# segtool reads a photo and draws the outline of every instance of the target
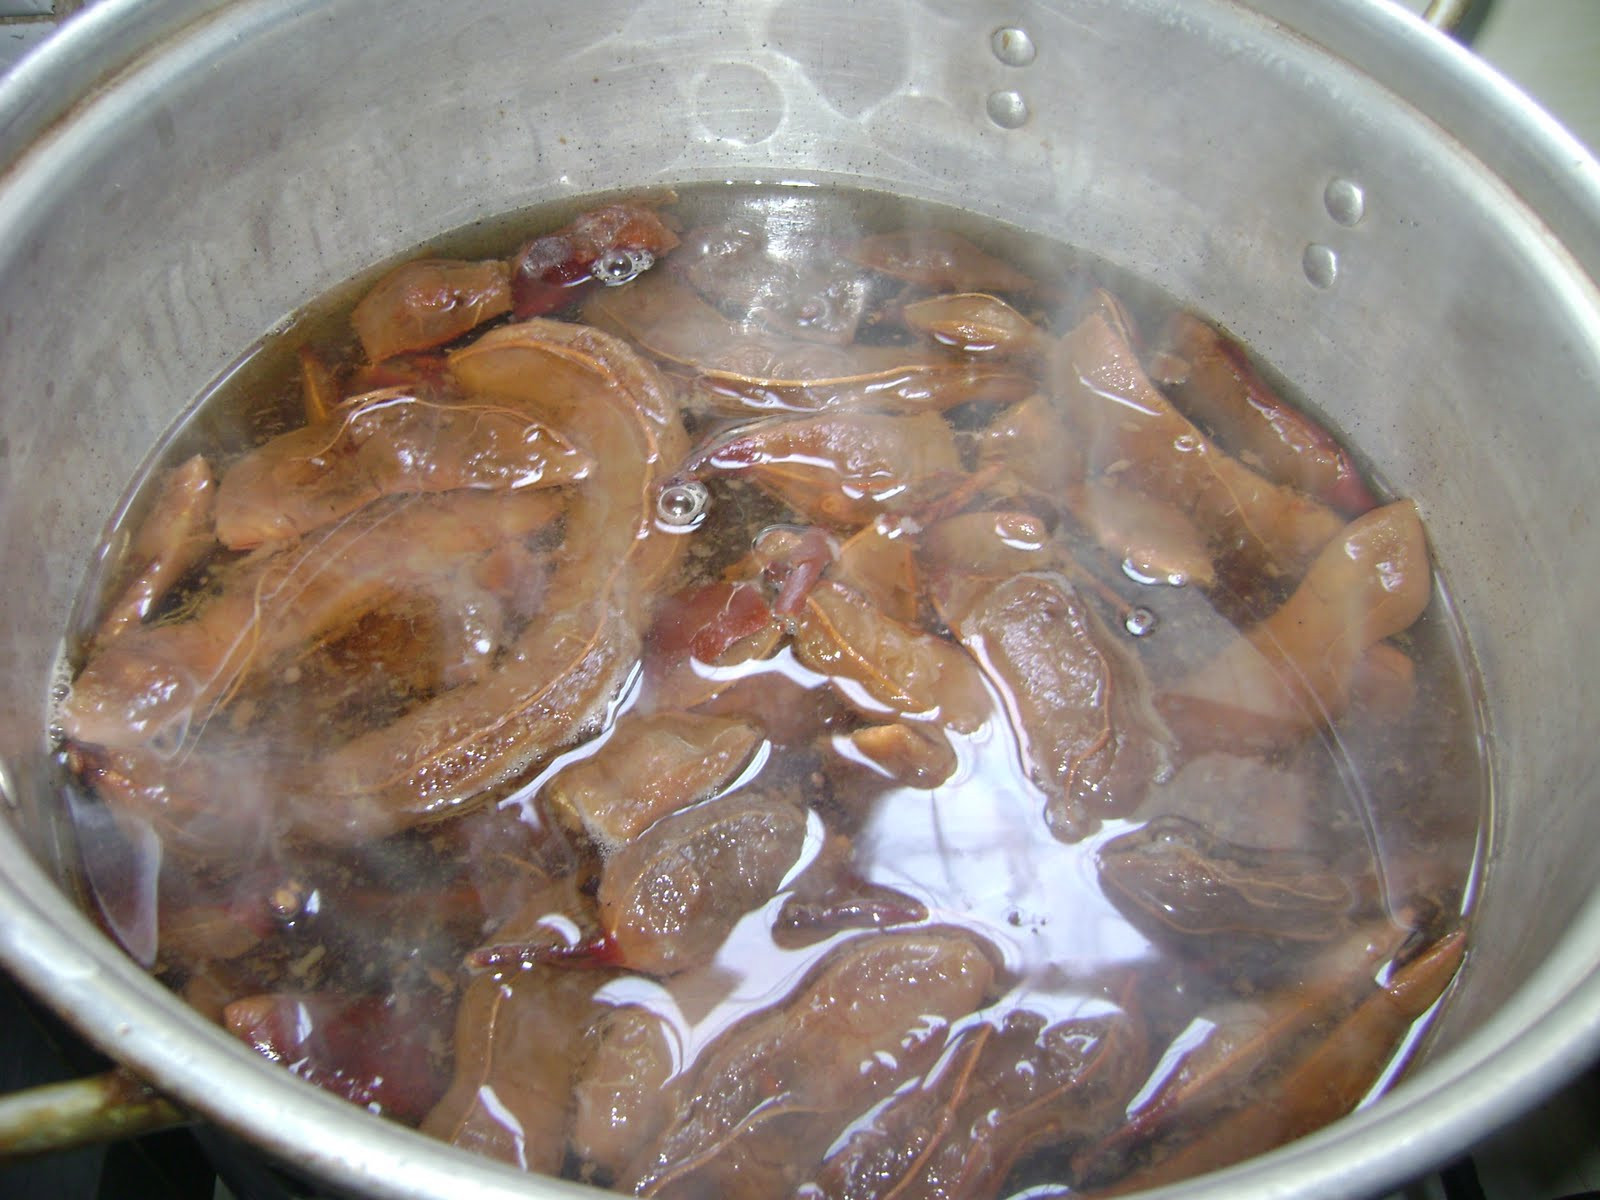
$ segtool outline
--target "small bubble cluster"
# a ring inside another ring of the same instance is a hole
[[[632,281],[653,265],[655,256],[646,249],[612,248],[601,255],[591,267],[591,274],[605,286],[618,286]]]
[[[1037,51],[1030,35],[1021,27],[1007,26],[993,30],[990,40],[990,48],[996,59],[1007,66],[1019,68],[1026,67],[1035,60]],[[1030,113],[1026,99],[1019,91],[1012,89],[999,89],[990,93],[986,100],[986,113],[994,124],[1005,129],[1017,129],[1028,121]]]
[[[1355,180],[1345,177],[1334,177],[1325,186],[1322,199],[1326,216],[1342,228],[1354,228],[1365,216],[1366,195],[1364,188]],[[1337,280],[1340,267],[1338,253],[1330,246],[1319,242],[1305,245],[1302,256],[1302,272],[1312,286],[1320,290],[1330,289]]]

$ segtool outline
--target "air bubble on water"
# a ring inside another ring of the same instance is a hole
[[[1158,577],[1140,569],[1132,558],[1125,558],[1121,564],[1121,568],[1125,576],[1137,583],[1148,586],[1156,584],[1160,581]]]
[[[1156,614],[1151,610],[1142,606],[1133,606],[1126,612],[1124,619],[1124,627],[1131,636],[1138,637],[1145,637],[1155,631],[1158,622]]]
[[[607,251],[596,260],[591,268],[591,275],[607,286],[617,286],[632,281],[653,265],[654,257],[651,252],[641,249],[616,248]]]
[[[694,527],[703,518],[709,504],[709,491],[703,484],[693,481],[672,483],[662,488],[657,499],[657,514],[662,524],[676,530]]]
[[[283,921],[291,923],[304,913],[307,896],[306,884],[297,879],[288,879],[275,888],[268,897],[268,907],[273,916]]]
[[[1153,574],[1143,569],[1130,557],[1123,560],[1121,564],[1121,570],[1126,577],[1139,584],[1147,586],[1163,585],[1175,587],[1182,587],[1188,584],[1188,575],[1181,571],[1174,571],[1161,574]]]
[[[834,305],[828,297],[818,295],[807,298],[799,304],[795,312],[795,323],[802,327],[827,327],[835,318]]]

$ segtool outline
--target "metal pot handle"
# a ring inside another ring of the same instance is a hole
[[[126,1070],[117,1067],[102,1074],[62,1083],[39,1086],[0,1097],[0,1161],[71,1149],[117,1139],[135,1137],[191,1123],[195,1119]]]
[[[1431,0],[1422,16],[1423,20],[1445,33],[1454,35],[1473,6],[1474,0]]]

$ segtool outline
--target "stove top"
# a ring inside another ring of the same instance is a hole
[[[223,1134],[201,1126],[0,1167],[0,1197],[25,1200],[308,1200],[306,1189],[232,1147]],[[1485,1139],[1460,1161],[1378,1200],[1600,1200],[1600,1068],[1595,1068],[1521,1120]],[[1461,32],[1477,52],[1531,94],[1591,148],[1600,149],[1600,0],[1475,0]],[[78,1077],[105,1069],[108,1063],[0,974],[0,1094],[26,1086]],[[57,19],[83,6],[85,0],[0,0],[0,75],[51,34]],[[1413,11],[1425,9],[1427,0],[1398,0]]]

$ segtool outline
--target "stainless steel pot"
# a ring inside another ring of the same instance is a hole
[[[583,1189],[524,1177],[379,1122],[272,1069],[165,993],[108,942],[68,899],[44,773],[46,696],[68,606],[125,480],[188,400],[290,311],[368,264],[474,219],[543,200],[628,185],[726,179],[842,181],[957,205],[1090,248],[1230,326],[1334,417],[1398,491],[1418,498],[1470,635],[1493,741],[1496,807],[1474,950],[1423,1067],[1376,1104],[1296,1144],[1181,1191],[1190,1198],[1363,1197],[1441,1161],[1558,1086],[1600,1050],[1600,909],[1594,847],[1600,844],[1600,642],[1587,627],[1598,593],[1594,455],[1600,439],[1600,167],[1549,120],[1455,45],[1377,0],[1055,0],[734,1],[702,8],[668,0],[462,0],[104,0],[0,87],[0,674],[0,757],[8,819],[0,830],[0,958],[93,1041],[192,1108],[331,1183],[381,1197],[569,1195]]]

